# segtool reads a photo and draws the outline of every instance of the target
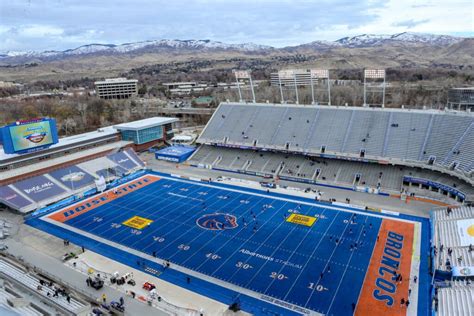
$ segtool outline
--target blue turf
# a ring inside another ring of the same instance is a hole
[[[233,192],[224,187],[208,186],[188,181],[181,182],[173,179],[162,179],[139,190],[128,194],[86,213],[67,221],[66,224],[149,254],[155,252],[158,257],[169,260],[173,263],[257,292],[315,311],[329,315],[344,315],[352,313],[351,303],[357,302],[381,222],[380,218],[358,214],[353,225],[350,221],[352,213],[329,209],[319,204],[299,206],[298,201],[293,202],[277,200],[269,194],[263,197],[241,192]],[[206,230],[196,225],[196,219],[208,213],[228,213],[237,217],[238,227],[221,231]],[[289,210],[296,210],[300,213],[320,217],[311,228],[286,222],[284,216],[290,215]],[[155,221],[136,236],[128,226],[113,227],[136,215]],[[239,252],[242,248],[274,259],[266,260]],[[360,244],[356,251],[350,251],[350,245],[356,241]],[[289,261],[292,265],[285,265],[276,261]],[[282,279],[272,278],[271,275],[283,275]],[[271,209],[264,209],[262,205],[272,205]],[[256,221],[257,231],[253,231]],[[251,212],[257,216],[255,221]],[[248,225],[243,224],[244,217]],[[325,274],[320,278],[322,270]]]

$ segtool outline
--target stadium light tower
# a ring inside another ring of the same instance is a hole
[[[367,104],[367,93],[369,89],[367,88],[371,88],[371,92],[381,92],[382,94],[382,102],[381,106],[384,107],[385,103],[385,94],[386,76],[385,69],[365,69],[364,72],[364,102],[363,106],[369,106],[369,104]],[[378,89],[378,87],[374,87],[373,85],[369,85],[369,83],[367,79],[373,79],[372,82],[377,81],[383,80],[382,87],[381,89]]]
[[[278,76],[279,86],[281,98],[281,103],[283,104],[285,103],[284,98],[282,87],[281,77],[280,76],[280,72],[278,72]]]
[[[313,79],[326,79],[327,81],[328,102],[328,105],[331,105],[330,83],[329,76],[329,70],[327,69],[310,69],[311,90],[312,94],[312,104],[316,103],[315,99],[314,86]]]
[[[296,100],[296,104],[299,104],[299,99],[297,87],[296,72],[296,71],[292,69],[287,69],[289,70],[280,70],[278,73],[279,85],[281,97],[281,103],[285,103],[283,94],[282,85],[282,81],[280,80],[284,79],[286,83],[290,80],[293,80],[294,88],[295,86]]]
[[[248,79],[249,81],[252,94],[252,97],[253,103],[256,103],[256,99],[252,80],[250,71],[248,70],[233,70],[236,80],[236,82],[239,94],[240,102],[243,102],[242,94],[240,86],[240,82],[239,79]]]

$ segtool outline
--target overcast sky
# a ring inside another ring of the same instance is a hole
[[[366,1],[348,0],[157,0],[20,0],[0,0],[0,51],[15,50],[62,50],[90,43],[111,43],[116,44],[157,39],[208,39],[231,43],[251,42],[279,47],[310,42],[316,40],[335,40],[343,37],[367,33],[374,34],[392,34],[406,31],[474,37],[474,0],[419,1],[413,0],[370,0]]]

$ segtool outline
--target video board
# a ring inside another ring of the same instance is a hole
[[[25,153],[32,152],[46,148],[58,142],[58,138],[56,126],[56,122],[54,119],[42,118],[24,121],[18,121],[12,124],[5,126],[0,129],[4,150],[6,154]]]

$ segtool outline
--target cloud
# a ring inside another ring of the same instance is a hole
[[[405,27],[409,29],[411,29],[419,25],[426,23],[430,21],[431,20],[427,19],[416,21],[412,19],[408,20],[402,21],[394,23],[393,22],[393,26],[398,27]]]
[[[64,30],[61,28],[49,25],[24,25],[17,28],[15,33],[20,36],[33,38],[44,37],[55,37],[60,36],[64,34]]]
[[[2,2],[0,12],[0,51],[11,50],[36,50],[67,49],[90,43],[110,43],[115,44],[156,39],[208,39],[231,43],[252,42],[280,47],[320,40],[334,40],[346,36],[352,36],[364,33],[391,34],[408,31],[431,33],[462,34],[473,31],[472,0],[453,0],[449,2],[434,0],[422,0],[415,3],[411,0],[317,0],[153,0],[100,0],[16,0]]]

